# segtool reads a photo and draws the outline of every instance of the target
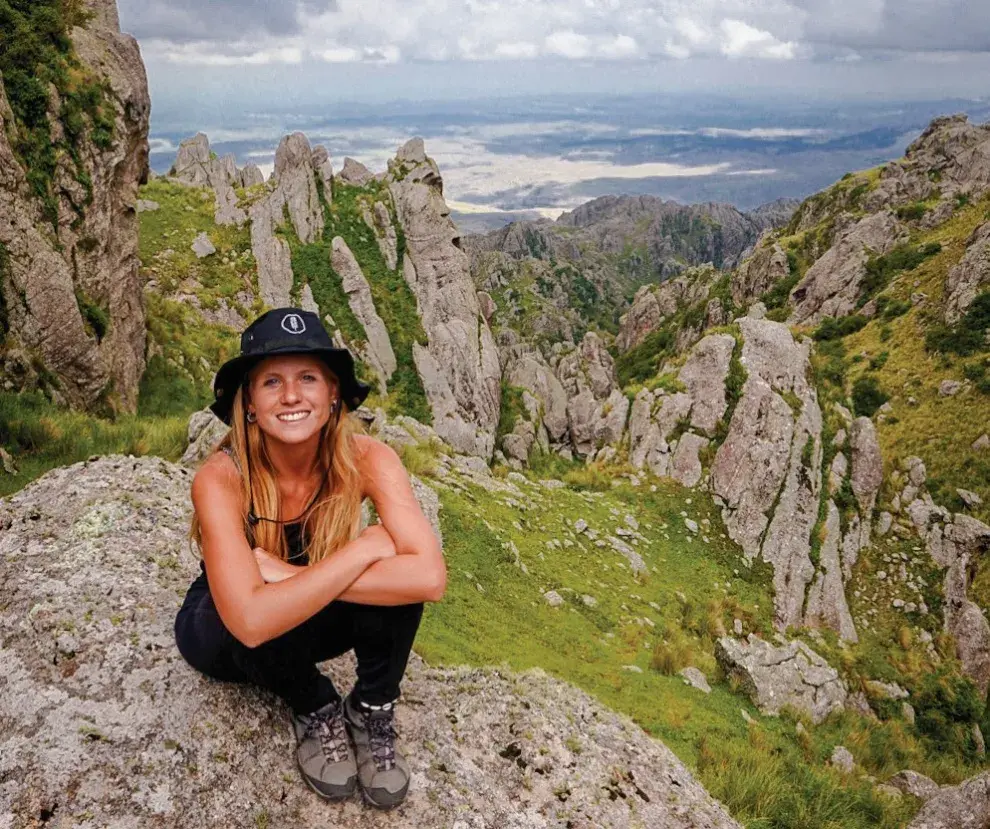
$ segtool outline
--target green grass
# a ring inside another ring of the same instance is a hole
[[[763,717],[714,666],[713,639],[741,617],[745,630],[771,636],[772,598],[768,565],[746,569],[739,548],[725,538],[719,515],[707,497],[660,479],[651,487],[612,486],[613,476],[596,477],[593,466],[580,470],[562,459],[535,457],[541,474],[555,473],[583,484],[557,490],[528,489],[523,504],[513,505],[506,496],[469,488],[469,492],[441,489],[441,520],[449,571],[448,591],[442,603],[429,606],[416,648],[432,664],[505,665],[515,670],[538,666],[592,693],[608,706],[631,716],[640,726],[667,745],[696,772],[703,785],[749,828],[902,827],[919,804],[883,800],[864,777],[842,774],[826,764],[835,744],[847,746],[865,771],[882,779],[908,766],[952,783],[977,770],[956,756],[942,757],[900,718],[878,723],[844,711],[817,727],[804,720],[809,735],[798,734],[796,716]],[[648,574],[635,577],[618,553],[568,529],[576,518],[583,518],[604,537],[623,525],[626,513],[634,515],[646,540],[635,548],[647,562]],[[899,655],[888,661],[889,642],[869,635],[852,667],[905,681]],[[686,686],[675,672],[687,663],[699,667],[714,685],[709,697]],[[710,527],[695,537],[685,530],[682,512]],[[541,595],[552,588],[566,599],[562,608],[551,608]],[[830,657],[842,666],[841,648],[832,636]],[[581,601],[584,593],[597,599],[593,608]],[[554,538],[574,546],[546,546]],[[528,573],[517,567],[513,545]],[[741,708],[756,721],[747,726]]]
[[[91,456],[115,453],[139,455],[157,455],[174,461],[178,460],[186,446],[187,416],[165,417],[119,416],[114,420],[103,419],[92,415],[58,408],[38,392],[23,392],[18,395],[0,391],[0,443],[12,456],[19,473],[15,475],[0,474],[0,497],[14,493],[51,469],[85,460]]]

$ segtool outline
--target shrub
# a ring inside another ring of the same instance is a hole
[[[883,392],[875,378],[871,377],[860,377],[854,383],[852,393],[852,400],[855,413],[859,416],[872,417],[881,406],[889,400],[889,396]]]
[[[952,352],[965,357],[987,349],[986,337],[990,327],[990,291],[986,291],[977,296],[961,320],[953,327],[938,325],[930,329],[926,335],[926,349],[935,352],[947,353]]]
[[[854,315],[837,319],[833,318],[828,318],[823,321],[813,334],[813,338],[817,341],[824,341],[838,339],[859,331],[868,324],[869,320],[865,317],[860,315]]]
[[[927,211],[926,205],[922,202],[913,202],[896,208],[895,213],[899,219],[909,221],[921,219]]]
[[[941,666],[932,673],[924,677],[912,700],[916,713],[916,723],[919,731],[935,744],[941,750],[971,753],[976,750],[972,745],[972,724],[979,723],[984,712],[984,705],[976,685],[968,678],[955,673],[945,666]]]

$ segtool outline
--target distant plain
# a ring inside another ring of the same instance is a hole
[[[193,108],[157,110],[152,117],[151,158],[155,172],[167,173],[182,138],[205,131],[218,155],[233,153],[240,164],[255,162],[268,175],[280,136],[298,130],[329,149],[338,171],[347,155],[379,172],[398,147],[411,137],[422,136],[443,174],[447,201],[464,232],[475,232],[519,218],[550,217],[604,194],[652,195],[684,202],[724,201],[746,210],[781,197],[802,198],[831,184],[848,171],[868,168],[900,155],[934,116],[965,111],[976,123],[990,119],[990,99],[950,99],[919,101],[858,101],[846,103],[790,98],[768,100],[710,95],[667,94],[628,96],[564,96],[445,101],[405,101],[388,104],[335,104],[333,110],[241,112],[220,109],[207,114]]]

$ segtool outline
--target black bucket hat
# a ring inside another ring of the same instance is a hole
[[[297,308],[279,308],[267,312],[250,324],[241,336],[241,354],[225,363],[219,370],[214,381],[215,402],[209,407],[217,417],[229,425],[234,396],[249,370],[257,363],[269,357],[299,354],[312,354],[322,359],[339,379],[341,397],[351,410],[357,409],[371,391],[371,387],[358,381],[355,375],[353,356],[347,348],[336,348],[317,314]]]

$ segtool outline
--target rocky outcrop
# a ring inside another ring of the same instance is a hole
[[[376,201],[372,209],[363,208],[362,215],[365,222],[374,233],[381,253],[389,270],[395,270],[398,264],[397,251],[397,235],[388,207],[381,202]]]
[[[6,310],[8,333],[1,351],[25,350],[59,382],[52,397],[85,408],[104,398],[115,407],[132,412],[136,407],[139,381],[144,370],[146,329],[137,253],[137,190],[148,174],[148,124],[150,105],[146,75],[136,40],[120,33],[114,0],[90,0],[93,17],[86,27],[72,30],[72,41],[81,64],[104,84],[106,107],[113,114],[113,142],[103,149],[85,136],[78,143],[79,171],[64,152],[54,175],[53,192],[57,194],[57,218],[54,223],[43,217],[43,211],[11,146],[17,128],[0,78],[0,290]],[[96,314],[107,322],[101,331],[85,325],[85,317]],[[50,115],[54,135],[62,133],[57,110]],[[80,309],[77,297],[93,310]]]
[[[616,337],[616,347],[620,353],[627,352],[641,343],[669,317],[676,313],[679,308],[690,306],[704,299],[717,272],[710,268],[698,268],[664,282],[659,286],[641,286],[636,292],[632,308],[620,318],[619,331]]]
[[[958,195],[967,195],[975,199],[980,197],[990,189],[990,124],[978,125],[970,124],[965,114],[934,119],[927,129],[906,149],[905,158],[883,165],[877,186],[862,200],[863,207],[869,211],[882,210],[892,205],[927,200],[937,192],[945,199],[953,200]]]
[[[459,451],[487,458],[492,456],[500,406],[500,365],[494,338],[481,312],[478,296],[470,276],[468,259],[459,246],[459,235],[443,197],[442,181],[435,162],[427,157],[421,138],[406,143],[390,166],[389,187],[406,242],[404,273],[415,297],[429,345],[413,344],[413,355],[433,416],[434,426],[443,439]]]
[[[379,378],[379,390],[382,395],[387,393],[386,383],[397,369],[397,362],[386,326],[376,310],[370,287],[353,254],[342,237],[337,236],[332,241],[331,263],[334,270],[341,278],[343,290],[347,295],[350,308],[364,329],[367,340],[366,345],[359,349],[360,357],[372,366]]]
[[[827,506],[827,517],[822,531],[824,536],[821,543],[819,567],[809,591],[804,620],[806,625],[828,627],[838,632],[842,639],[852,642],[858,642],[858,635],[847,603],[840,551],[841,534],[840,515],[834,501],[829,500]]]
[[[738,321],[743,335],[741,362],[748,375],[732,417],[726,439],[719,448],[712,466],[711,487],[722,506],[722,513],[728,532],[750,559],[759,555],[774,566],[776,622],[782,626],[800,624],[806,588],[815,573],[810,557],[811,535],[818,516],[821,485],[822,417],[815,389],[808,381],[810,341],[795,342],[786,324],[748,318]]]
[[[767,243],[760,241],[751,257],[742,262],[732,275],[731,290],[733,302],[740,307],[758,298],[779,282],[789,278],[790,272],[787,255],[781,246],[775,241]]]
[[[956,786],[942,788],[938,793],[931,796],[908,825],[907,829],[990,829],[990,772],[984,772]]]
[[[270,193],[254,203],[250,209],[252,252],[257,263],[259,287],[262,299],[269,305],[276,307],[292,305],[291,292],[293,284],[290,247],[287,241],[275,232],[277,228],[284,226],[286,213],[300,241],[309,244],[321,238],[324,227],[323,209],[316,183],[316,176],[326,173],[324,154],[313,151],[305,134],[295,133],[282,139],[277,150]]]
[[[618,443],[623,433],[629,408],[629,401],[618,387],[615,375],[614,362],[598,335],[589,331],[582,340],[579,346],[560,358],[556,366],[557,376],[567,396],[567,410],[571,442],[576,453],[584,457],[594,456],[604,446]]]
[[[811,267],[789,296],[794,309],[788,321],[791,324],[814,324],[827,317],[840,317],[852,313],[859,301],[868,258],[886,253],[905,237],[904,228],[890,212],[882,211],[865,217],[838,234],[834,243]]]
[[[364,187],[373,180],[374,176],[367,167],[354,159],[349,157],[345,157],[343,167],[338,177],[342,183],[352,186]]]
[[[307,244],[317,241],[322,233],[324,226],[324,218],[314,175],[320,172],[319,168],[314,166],[314,152],[304,133],[296,132],[282,139],[276,152],[274,173],[275,191],[270,198],[284,203],[300,241]],[[322,157],[316,156],[317,163],[322,165]]]
[[[847,696],[847,689],[835,670],[818,654],[801,641],[794,641],[775,647],[751,633],[745,641],[723,636],[716,642],[715,657],[728,676],[736,678],[741,684],[743,690],[763,713],[777,715],[784,706],[790,706],[809,715],[816,724],[822,722],[830,713],[843,709]]]
[[[505,366],[502,376],[507,385],[523,389],[522,399],[527,418],[523,421],[518,420],[512,432],[503,438],[503,449],[508,456],[522,462],[526,462],[535,444],[546,450],[561,445],[568,437],[567,393],[551,367],[537,349],[523,344],[516,344],[500,349]]]
[[[198,568],[187,542],[190,471],[158,459],[112,456],[56,470],[0,505],[0,581],[7,586],[0,621],[0,716],[7,725],[0,739],[0,801],[8,824],[19,827],[84,814],[95,825],[124,826],[208,824],[224,814],[224,825],[234,827],[324,825],[327,820],[349,828],[510,825],[550,828],[568,821],[581,826],[622,827],[645,825],[667,829],[734,829],[738,826],[702,788],[671,752],[628,720],[609,712],[585,694],[536,670],[519,675],[487,669],[429,669],[415,656],[407,672],[397,716],[401,742],[412,768],[411,794],[400,809],[386,814],[364,807],[356,799],[329,806],[302,784],[295,766],[288,710],[272,697],[246,686],[208,681],[185,664],[175,649],[171,624],[186,586]],[[341,688],[353,682],[353,664],[342,658],[329,666]]]
[[[218,225],[243,225],[248,219],[247,213],[239,206],[234,187],[243,185],[243,173],[237,169],[234,156],[228,155],[219,159],[211,150],[208,138],[205,134],[199,133],[194,137],[181,142],[177,157],[169,174],[175,180],[188,185],[213,189],[215,196],[215,220]]]
[[[678,377],[692,401],[690,426],[706,435],[712,436],[725,413],[728,405],[725,386],[736,341],[733,336],[724,334],[706,336],[693,348]]]
[[[968,239],[966,252],[960,261],[950,270],[946,279],[944,317],[948,323],[956,323],[964,314],[980,291],[990,290],[990,222],[986,222],[977,228]]]

